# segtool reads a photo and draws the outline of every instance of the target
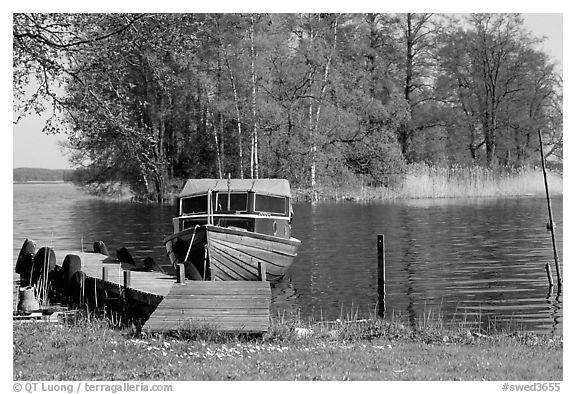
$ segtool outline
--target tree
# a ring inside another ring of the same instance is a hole
[[[473,14],[469,19],[470,29],[457,28],[448,34],[441,52],[443,75],[439,81],[447,87],[444,91],[444,101],[455,104],[466,120],[469,137],[468,147],[473,160],[478,160],[478,150],[483,149],[487,166],[510,162],[510,144],[512,139],[508,138],[509,130],[514,129],[518,130],[519,125],[518,120],[537,107],[524,105],[535,100],[543,104],[537,97],[543,95],[539,88],[529,89],[538,79],[537,72],[546,69],[546,61],[537,61],[532,48],[537,41],[524,30],[522,18],[517,14]],[[535,119],[529,121],[533,128]],[[551,75],[549,67],[545,75]],[[552,91],[546,87],[547,93]],[[549,97],[548,93],[542,97]]]
[[[562,84],[560,76],[555,72],[554,67],[547,55],[529,48],[525,48],[525,56],[526,62],[523,67],[523,71],[518,84],[523,87],[518,93],[515,100],[506,103],[505,112],[506,116],[502,121],[502,126],[505,130],[501,139],[501,148],[499,152],[500,161],[507,165],[521,166],[527,164],[538,164],[539,157],[533,153],[539,149],[538,138],[538,129],[541,129],[548,148],[547,156],[556,155],[561,158],[562,136],[562,101],[561,88]]]
[[[296,186],[339,185],[360,177],[368,183],[390,185],[403,173],[405,162],[481,162],[516,166],[532,162],[536,129],[542,129],[549,156],[562,156],[562,82],[551,63],[533,44],[537,42],[525,32],[518,14],[474,14],[465,23],[453,22],[441,27],[442,16],[422,14],[14,14],[14,81],[15,109],[24,115],[49,103],[58,121],[47,124],[45,131],[67,130],[75,164],[83,169],[84,181],[104,184],[117,181],[130,185],[137,194],[161,202],[179,179],[193,177],[221,177],[230,172],[236,177],[286,177]],[[38,89],[26,98],[26,85],[37,80]]]
[[[250,14],[250,57],[251,73],[252,95],[252,122],[251,145],[251,164],[250,168],[251,178],[259,179],[259,166],[258,143],[257,103],[257,89],[255,65],[256,61],[256,52],[254,34],[254,16]]]
[[[407,13],[399,17],[404,40],[405,64],[404,97],[410,108],[410,121],[400,127],[398,131],[402,152],[409,162],[419,159],[411,149],[411,144],[414,133],[418,130],[430,129],[439,126],[438,118],[429,116],[435,112],[424,109],[430,106],[430,102],[433,98],[432,86],[435,80],[436,58],[436,37],[441,27],[433,19],[433,14],[426,13],[422,14]],[[423,107],[421,111],[418,107]]]
[[[190,112],[190,102],[204,102],[204,90],[199,79],[191,82],[189,53],[197,50],[198,42],[191,38],[196,30],[198,21],[189,16],[163,15],[144,19],[122,34],[107,42],[105,47],[89,47],[79,56],[75,71],[83,76],[82,84],[75,80],[69,81],[67,106],[70,114],[68,120],[71,146],[93,160],[91,166],[101,166],[105,164],[109,174],[113,172],[136,189],[141,187],[145,196],[162,201],[166,193],[166,182],[169,173],[174,172],[174,164],[169,157],[178,156],[196,136],[184,132],[192,126],[185,118]],[[194,112],[197,120],[193,126],[199,134],[209,135],[207,124],[208,119],[205,105],[199,105]],[[102,29],[114,24],[121,15],[109,15],[107,20],[101,22]],[[174,109],[180,106],[189,107],[183,119],[180,113]],[[129,179],[124,178],[124,169],[128,169]],[[195,84],[197,89],[188,89]]]
[[[107,18],[102,15],[64,14],[32,14],[14,13],[13,18],[13,79],[15,112],[20,113],[17,120],[33,112],[40,114],[46,109],[46,104],[52,107],[51,115],[45,126],[45,132],[58,133],[62,129],[56,121],[59,113],[66,110],[62,88],[70,80],[81,81],[81,76],[75,68],[78,60],[78,55],[88,46],[103,42],[126,31],[144,15],[125,15],[107,30],[99,28],[99,20]],[[27,88],[36,86],[32,94],[27,94]]]

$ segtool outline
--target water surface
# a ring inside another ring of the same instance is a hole
[[[549,262],[554,271],[550,234],[546,229],[548,216],[545,198],[484,198],[480,199],[407,200],[398,202],[294,204],[293,235],[302,240],[301,251],[286,277],[273,290],[273,313],[300,313],[303,318],[330,319],[350,316],[367,317],[375,312],[377,297],[376,235],[384,233],[386,250],[386,314],[402,314],[415,323],[427,318],[442,319],[447,322],[481,321],[485,324],[499,323],[517,326],[528,330],[562,333],[562,296],[549,292],[544,263]],[[59,260],[58,250],[91,250],[93,241],[103,240],[111,252],[125,245],[136,260],[151,256],[157,261],[169,264],[161,240],[172,231],[171,219],[176,207],[105,200],[85,195],[70,184],[14,184],[13,253],[14,261],[25,238],[34,239],[39,246],[49,245],[55,248]],[[562,197],[553,200],[559,256],[562,262]]]

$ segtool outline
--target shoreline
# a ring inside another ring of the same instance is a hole
[[[105,321],[93,319],[81,320],[71,325],[13,324],[13,380],[172,380],[176,381],[215,380],[426,380],[474,380],[559,381],[563,379],[563,336],[519,332],[507,327],[487,332],[477,327],[461,327],[449,328],[436,322],[422,321],[414,328],[392,320],[368,319],[364,320],[308,323],[274,317],[269,332],[260,337],[220,333],[201,327],[166,334],[138,335],[130,329],[114,329]],[[41,352],[36,346],[43,343]]]
[[[336,184],[326,183],[312,187],[292,186],[292,197],[294,202],[338,201],[363,202],[405,200],[473,198],[546,197],[542,172],[536,168],[529,168],[514,170],[489,170],[480,167],[468,168],[450,168],[419,166],[414,168],[395,184],[388,186],[380,186],[368,185],[358,179],[352,179],[345,183]],[[155,202],[150,196],[139,195],[133,192],[129,186],[120,182],[109,181],[98,184],[79,185],[71,183],[88,194],[118,200],[148,203]],[[563,196],[563,175],[558,173],[548,172],[548,182],[550,197]],[[168,186],[164,199],[165,203],[172,204],[176,199],[184,180],[172,179],[166,182]],[[13,184],[67,184],[72,182],[58,181],[30,181],[26,182],[13,182]]]
[[[13,184],[60,184],[71,183],[73,182],[65,181],[13,181]]]
[[[546,194],[534,193],[510,194],[480,195],[424,196],[418,197],[407,196],[387,197],[382,197],[378,195],[378,189],[374,188],[371,193],[364,196],[359,196],[352,193],[346,193],[342,191],[335,191],[332,193],[318,193],[315,201],[313,197],[314,192],[310,189],[305,189],[295,188],[292,190],[293,196],[293,202],[357,202],[361,203],[372,202],[407,201],[414,200],[447,200],[470,199],[483,199],[506,198],[546,198]],[[550,195],[551,198],[563,197],[563,193],[555,193]]]

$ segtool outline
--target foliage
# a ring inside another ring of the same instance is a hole
[[[14,109],[22,116],[51,107],[52,113],[45,132],[67,131],[73,165],[82,168],[85,182],[97,185],[116,181],[130,186],[135,195],[163,202],[173,179],[222,176],[288,178],[295,186],[316,188],[360,178],[372,185],[389,187],[401,182],[406,163],[521,166],[537,164],[537,130],[542,129],[549,159],[562,162],[562,81],[548,57],[536,48],[537,40],[525,31],[521,17],[515,14],[474,14],[460,20],[451,20],[443,15],[415,14],[13,14]]]
[[[561,130],[562,109],[557,105],[561,100],[561,80],[547,56],[534,48],[538,42],[524,30],[521,17],[516,14],[472,14],[467,21],[471,26],[468,30],[460,26],[446,32],[441,41],[440,57],[442,62],[442,71],[437,83],[444,90],[443,99],[457,109],[455,122],[449,128],[456,127],[467,129],[467,136],[463,133],[454,137],[468,140],[467,147],[472,160],[489,166],[500,164],[518,166],[537,163],[537,132],[540,127],[547,137],[550,155],[556,151]],[[482,151],[485,155],[483,161],[479,155]],[[458,131],[452,130],[449,134],[454,135]]]

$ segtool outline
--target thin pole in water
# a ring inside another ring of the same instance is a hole
[[[540,128],[538,128],[539,141],[540,145],[541,161],[545,187],[547,202],[548,211],[549,217],[549,228],[551,232],[552,241],[556,272],[557,276],[557,282],[559,289],[562,285],[562,282],[560,269],[558,259],[555,237],[553,216],[552,212],[548,186],[547,177],[543,147],[542,136]]]
[[[378,317],[382,318],[384,317],[385,305],[384,301],[385,293],[385,249],[384,234],[378,234],[377,237],[378,259]]]
[[[549,287],[553,287],[554,285],[553,280],[551,274],[550,266],[548,262],[546,262],[545,267],[549,284]]]

